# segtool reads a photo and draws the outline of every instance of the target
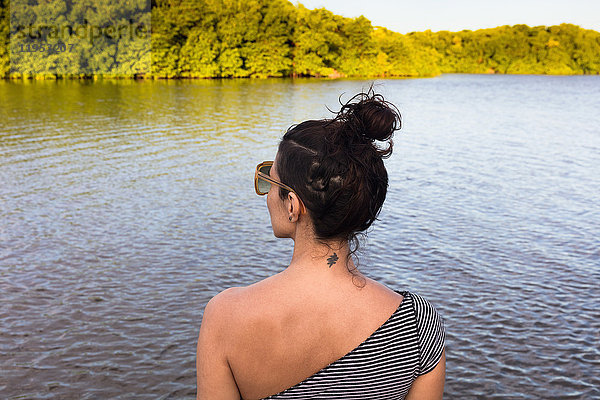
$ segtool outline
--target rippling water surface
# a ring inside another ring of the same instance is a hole
[[[345,100],[370,83],[364,80],[124,82],[0,82],[0,399],[123,399],[192,398],[195,394],[195,345],[204,305],[213,295],[227,287],[251,284],[283,269],[291,257],[292,241],[273,238],[264,198],[255,195],[252,182],[255,164],[273,158],[281,133],[293,123],[330,115],[325,106],[336,109],[339,94]],[[366,274],[396,289],[412,290],[427,297],[444,316],[447,332],[447,399],[600,399],[600,112],[600,77],[498,76],[446,75],[432,80],[378,80],[378,90],[401,109],[405,128],[395,138],[395,153],[387,162],[390,180],[387,202],[366,243],[360,266]]]

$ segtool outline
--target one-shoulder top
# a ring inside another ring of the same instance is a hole
[[[432,305],[425,299],[417,294],[406,291],[395,291],[404,296],[403,301],[389,319],[361,344],[342,357],[301,382],[281,392],[262,399],[356,399],[399,400],[404,399],[411,385],[416,378],[433,370],[440,360],[444,347],[445,334],[443,320]]]

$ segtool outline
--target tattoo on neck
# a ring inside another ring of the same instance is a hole
[[[327,261],[329,265],[329,268],[331,268],[333,264],[334,264],[338,261],[338,257],[336,253],[334,251],[333,255],[328,258]]]

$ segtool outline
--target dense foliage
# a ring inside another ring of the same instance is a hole
[[[446,72],[475,73],[550,74],[600,74],[600,33],[569,24],[548,27],[519,25],[460,32],[430,31],[400,34],[381,27],[373,27],[365,17],[347,18],[335,15],[326,9],[310,10],[301,5],[295,6],[287,0],[152,0],[152,60],[150,76],[161,78],[192,77],[224,77],[341,76],[381,77],[400,76],[431,76]],[[0,76],[7,77],[9,73],[9,56],[8,45],[10,25],[8,0],[0,0]],[[90,57],[89,48],[87,54],[76,55],[70,59],[75,63]],[[139,57],[132,48],[130,53],[118,55],[132,60]],[[112,63],[110,54],[105,54],[100,62]],[[43,12],[44,7],[34,7],[35,12]],[[63,1],[69,9],[73,3]],[[107,0],[118,5],[120,0]]]

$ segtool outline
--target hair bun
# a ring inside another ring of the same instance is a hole
[[[374,94],[372,85],[366,93],[362,92],[354,96],[345,104],[340,101],[342,107],[333,120],[341,123],[338,134],[351,141],[358,139],[369,142],[380,141],[389,141],[389,145],[387,149],[377,149],[381,156],[386,157],[391,155],[393,142],[391,140],[393,133],[401,128],[401,118],[400,113],[394,105],[384,100],[382,94]]]
[[[399,129],[401,123],[399,114],[389,106],[382,96],[377,94],[372,97],[368,97],[354,104],[351,112],[355,118],[359,121],[363,128],[361,134],[367,138],[372,140],[385,141],[390,139],[393,135],[394,131]]]

